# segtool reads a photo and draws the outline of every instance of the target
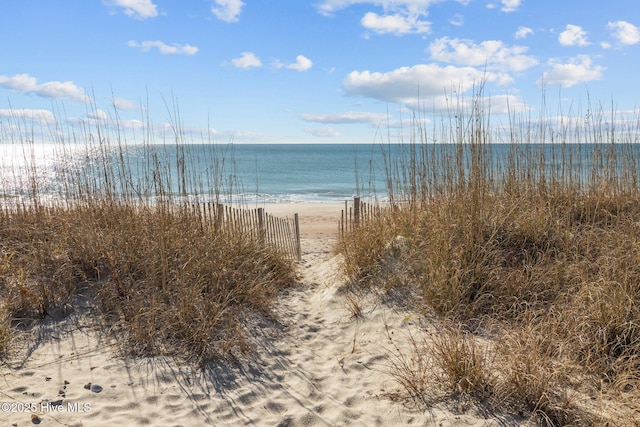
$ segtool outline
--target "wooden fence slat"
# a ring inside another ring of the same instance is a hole
[[[297,257],[300,262],[302,258],[301,247],[300,235],[299,224],[299,218],[298,213],[294,213],[295,229],[296,247]]]

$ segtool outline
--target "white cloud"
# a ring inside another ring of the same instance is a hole
[[[455,14],[449,21],[450,24],[459,27],[464,25],[464,16],[460,14]]]
[[[89,102],[90,100],[83,89],[77,86],[71,81],[62,82],[58,81],[52,81],[38,84],[37,79],[26,74],[18,74],[11,77],[0,75],[0,86],[23,93],[28,94],[32,93],[42,97],[62,100],[63,99],[71,99],[83,102]]]
[[[280,69],[285,68],[292,69],[301,72],[309,70],[313,66],[313,62],[308,58],[303,55],[297,55],[295,63],[286,63],[277,59],[272,61],[272,67],[276,69]]]
[[[107,115],[103,110],[99,109],[95,109],[95,110],[88,113],[87,116],[89,119],[93,119],[97,121],[106,121],[108,116]]]
[[[501,0],[501,2],[503,6],[501,9],[502,12],[508,13],[516,11],[520,6],[522,0]]]
[[[122,98],[118,97],[114,97],[112,100],[112,104],[116,109],[123,110],[131,110],[136,108],[136,104],[132,101]]]
[[[136,130],[145,128],[145,123],[140,120],[133,119],[129,120],[122,120],[118,122],[120,126],[124,127],[126,129]]]
[[[426,11],[430,5],[442,2],[447,0],[323,0],[317,4],[318,11],[322,14],[328,16],[333,15],[336,11],[344,9],[354,5],[363,4],[369,4],[381,7],[386,10],[390,10],[400,8],[413,11]],[[466,5],[470,3],[470,0],[457,0],[457,2]]]
[[[631,45],[635,44],[640,43],[640,29],[634,25],[626,21],[617,21],[613,22],[609,22],[607,25],[608,29],[612,30],[614,38],[620,43],[624,45]]]
[[[225,22],[238,22],[238,18],[241,13],[245,3],[240,0],[214,0],[215,5],[211,9],[212,13],[219,19]]]
[[[558,85],[564,87],[570,87],[577,84],[602,79],[602,74],[605,68],[601,66],[593,65],[591,58],[587,55],[580,55],[572,59],[567,63],[562,63],[555,60],[550,61],[551,71],[543,72],[543,77],[536,82],[537,86],[548,85]]]
[[[569,23],[566,27],[565,31],[561,32],[558,39],[559,43],[563,46],[586,46],[590,44],[587,39],[587,34],[582,27],[570,24]]]
[[[313,129],[307,129],[306,131],[315,137],[324,138],[328,138],[326,137],[333,138],[339,137],[341,136],[340,132],[333,128],[329,126],[325,127],[324,127]]]
[[[428,15],[428,9],[433,4],[442,2],[447,0],[324,0],[317,5],[319,12],[326,16],[331,16],[336,12],[354,5],[363,4],[382,9],[383,14],[371,11],[366,12],[361,19],[361,24],[366,28],[379,34],[393,34],[398,35],[414,33],[425,33],[429,32],[430,26],[430,22],[421,19]],[[467,0],[458,1],[459,3],[468,4]]]
[[[486,65],[488,69],[496,69],[508,71],[522,71],[539,63],[533,56],[525,55],[528,49],[526,46],[515,46],[511,47],[505,46],[503,42],[498,40],[488,40],[476,45],[473,41],[464,39],[451,39],[447,37],[434,40],[430,45],[429,49],[432,59],[443,62],[452,63],[460,65],[480,67]]]
[[[333,16],[335,12],[339,10],[344,9],[356,4],[363,4],[370,3],[377,4],[373,1],[359,0],[324,0],[316,4],[318,10],[320,14],[327,16]]]
[[[273,59],[271,65],[274,69],[281,69],[286,67],[287,65],[286,63],[282,61],[277,59]]]
[[[314,114],[304,113],[299,116],[301,119],[309,122],[325,123],[330,124],[340,124],[363,123],[369,123],[376,124],[386,119],[386,115],[381,113],[359,112],[343,112],[345,113],[321,114]]]
[[[138,42],[131,39],[127,44],[130,48],[136,48],[143,52],[147,52],[154,48],[164,55],[193,55],[198,52],[199,48],[188,44],[182,45],[176,43],[169,45],[159,40]]]
[[[260,59],[251,52],[242,52],[240,58],[232,59],[231,62],[232,65],[238,68],[247,69],[257,67],[261,67],[262,63]]]
[[[533,34],[534,32],[531,28],[523,26],[520,26],[516,32],[515,34],[515,38],[518,39],[522,39],[528,37],[528,36]]]
[[[295,70],[300,72],[309,70],[313,65],[312,61],[308,58],[302,55],[298,55],[296,58],[296,62],[292,64],[287,65],[287,68]]]
[[[361,20],[362,26],[379,34],[384,34],[389,33],[397,35],[416,33],[416,34],[429,32],[430,26],[429,22],[420,20],[420,14],[409,15],[400,13],[392,14],[379,15],[373,12],[367,12]]]
[[[396,102],[408,104],[416,104],[426,97],[436,97],[454,89],[460,92],[464,92],[485,81],[501,83],[509,79],[500,73],[484,72],[472,67],[460,67],[450,66],[442,67],[436,64],[419,64],[411,67],[402,67],[386,73],[363,71],[352,71],[343,82],[343,87],[347,94],[377,99],[387,102]]]
[[[28,120],[36,122],[50,123],[54,123],[56,121],[55,116],[51,111],[42,109],[0,109],[0,117],[7,118],[13,120]]]
[[[527,111],[529,107],[521,97],[507,94],[505,95],[495,95],[485,98],[485,105],[489,106],[492,114],[504,114]]]
[[[120,7],[124,9],[124,13],[128,16],[134,17],[140,19],[144,19],[156,17],[158,14],[156,5],[150,0],[105,0],[105,3],[110,6]]]
[[[79,125],[100,126],[107,123],[108,115],[103,110],[99,109],[94,109],[86,113],[86,117],[73,117],[67,118],[67,122],[74,125]],[[121,124],[119,121],[119,125]]]

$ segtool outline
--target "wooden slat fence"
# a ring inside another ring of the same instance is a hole
[[[343,237],[360,225],[368,222],[384,214],[388,207],[383,207],[377,204],[365,203],[357,196],[353,198],[353,202],[345,201],[345,207],[341,212],[341,217],[339,227],[340,236]]]
[[[259,240],[266,245],[276,248],[293,259],[301,260],[301,248],[298,213],[294,214],[293,218],[277,217],[267,213],[263,208],[250,209],[238,208],[216,203],[208,202],[191,205],[195,212],[202,216],[200,221],[216,230],[227,230],[242,233]]]
[[[252,238],[256,239],[271,247],[274,247],[290,258],[296,260],[301,260],[301,246],[298,214],[287,218],[273,216],[265,212],[263,208],[251,209],[244,209],[211,202],[198,202],[187,205],[164,205],[169,209],[175,208],[191,210],[191,214],[199,218],[201,226],[217,231],[224,230],[246,234]],[[0,207],[5,214],[22,215],[35,209],[45,211],[49,209],[55,209],[55,206],[31,205],[20,203],[11,204],[3,203]]]

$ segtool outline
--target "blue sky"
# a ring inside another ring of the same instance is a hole
[[[446,115],[447,102],[459,96],[469,99],[480,81],[486,81],[484,93],[494,115],[508,110],[529,110],[533,116],[540,114],[543,90],[550,113],[574,111],[583,114],[588,100],[632,114],[638,107],[640,56],[640,8],[636,0],[593,1],[501,0],[125,0],[3,0],[0,19],[0,121],[9,122],[19,117],[69,129],[86,124],[112,125],[116,116],[123,129],[138,129],[148,117],[158,132],[176,117],[173,106],[177,106],[184,132],[199,135],[202,128],[221,143],[370,143],[390,129],[402,129],[415,112],[426,121]]]

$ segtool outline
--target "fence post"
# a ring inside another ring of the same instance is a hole
[[[360,197],[356,196],[355,198],[354,196],[354,222],[357,227],[359,225],[360,215]]]
[[[221,230],[221,225],[224,218],[224,205],[219,203],[216,203],[215,222],[215,228],[216,232]]]
[[[299,218],[298,213],[295,213],[294,216],[295,231],[296,245],[296,250],[298,261],[302,261],[301,244],[300,236],[299,223]]]
[[[349,209],[348,202],[349,201],[345,200],[344,219],[344,224],[345,226],[344,228],[348,233],[350,225],[349,220],[350,222],[349,213]]]
[[[262,243],[266,242],[265,241],[265,234],[266,236],[264,225],[264,209],[262,208],[258,208],[257,210],[258,216],[258,220],[259,238]]]

